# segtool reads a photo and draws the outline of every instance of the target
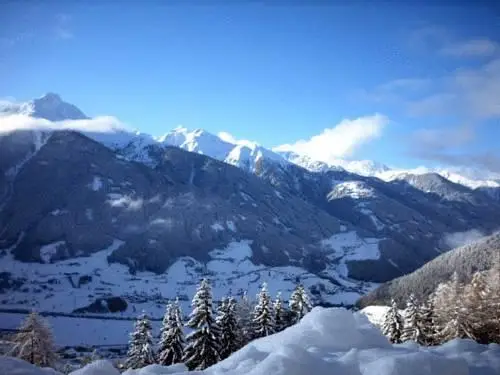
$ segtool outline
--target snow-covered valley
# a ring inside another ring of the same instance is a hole
[[[96,315],[106,314],[111,318],[134,318],[144,310],[153,318],[161,319],[164,313],[166,301],[179,297],[183,310],[187,312],[197,285],[202,277],[208,277],[211,281],[215,299],[219,300],[226,295],[240,296],[246,291],[251,298],[256,295],[264,281],[268,283],[270,292],[273,296],[280,292],[286,298],[296,286],[298,280],[310,290],[315,291],[312,297],[314,301],[322,303],[351,305],[362,295],[376,287],[376,283],[362,283],[348,278],[344,262],[355,256],[377,257],[377,245],[364,241],[351,232],[334,236],[325,241],[325,246],[333,251],[331,256],[337,260],[337,266],[325,270],[323,277],[311,273],[299,267],[271,267],[253,264],[251,260],[252,252],[249,241],[232,242],[226,248],[213,250],[210,254],[211,260],[204,264],[189,257],[181,257],[164,273],[138,272],[131,276],[127,266],[108,262],[107,257],[122,243],[117,240],[108,248],[87,257],[81,257],[45,264],[18,262],[8,253],[1,257],[0,272],[10,272],[12,283],[23,279],[22,287],[14,288],[2,296],[2,307],[10,309],[33,309],[43,312]],[[54,327],[56,340],[59,345],[82,345],[125,344],[130,321],[113,320],[83,319],[60,316],[49,318]],[[11,329],[16,328],[24,315],[2,312],[0,328]],[[124,311],[110,311],[107,300],[118,296],[127,303]],[[77,336],[68,333],[68,326],[84,324],[89,334]],[[102,331],[103,324],[108,328]]]

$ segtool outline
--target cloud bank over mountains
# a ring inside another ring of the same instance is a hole
[[[0,133],[6,133],[18,130],[31,130],[35,129],[44,130],[71,130],[102,133],[118,131],[119,130],[131,130],[116,118],[112,116],[101,116],[90,119],[55,121],[51,121],[40,118],[36,118],[23,114],[13,114],[6,116],[0,116]]]
[[[381,114],[373,114],[375,115],[361,117],[354,119],[345,119],[335,126],[331,128],[324,129],[322,133],[313,136],[306,140],[300,140],[292,144],[286,144],[275,147],[272,151],[287,152],[293,152],[300,155],[306,155],[315,160],[327,163],[331,163],[340,158],[352,157],[360,146],[376,139],[380,137],[385,126],[389,123],[389,119],[385,116]]]

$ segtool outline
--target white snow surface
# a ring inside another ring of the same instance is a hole
[[[328,200],[336,199],[340,198],[347,197],[354,199],[362,199],[374,197],[375,195],[374,189],[370,187],[362,181],[346,181],[335,184],[332,190],[328,195]]]
[[[211,225],[211,227],[214,231],[218,232],[219,231],[224,231],[224,227],[218,222],[215,222],[215,223]]]
[[[20,359],[6,356],[0,356],[0,374],[5,375],[61,375],[60,373],[50,368],[40,368],[33,365]],[[102,375],[108,375],[107,373]]]
[[[249,171],[255,172],[258,161],[263,158],[280,163],[285,163],[285,160],[279,155],[261,146],[254,142],[244,141],[237,141],[231,142],[218,136],[201,129],[190,130],[185,127],[179,126],[170,132],[160,137],[153,138],[160,144],[175,146],[189,151],[209,156],[213,158]]]
[[[59,241],[57,242],[42,246],[40,249],[40,256],[42,260],[46,263],[50,263],[52,259],[52,258],[57,252],[58,247],[66,243],[64,242],[66,241]]]
[[[94,176],[92,183],[91,182],[90,186],[93,191],[97,191],[101,189],[103,186],[102,178],[99,176]]]
[[[344,260],[352,260],[379,259],[380,253],[378,246],[380,239],[372,238],[362,238],[354,231],[347,232],[344,232],[332,235],[331,237],[322,241],[322,245],[335,251],[328,256],[332,257],[343,257]]]
[[[341,308],[324,308],[316,307],[297,324],[279,333],[253,341],[221,362],[203,371],[187,372],[180,364],[173,367],[149,366],[139,370],[124,372],[128,375],[161,375],[166,374],[189,375],[321,375],[495,375],[500,374],[500,346],[496,344],[481,345],[469,340],[456,339],[437,347],[421,347],[413,343],[393,345],[383,336],[380,330],[370,323],[363,314],[351,312]],[[70,375],[118,375],[118,371],[105,361],[99,360]],[[0,371],[5,364],[12,360],[4,357],[0,359]],[[41,375],[46,373],[40,372],[27,373],[31,375]]]
[[[123,375],[159,375],[178,374],[182,373],[183,374],[188,373],[187,367],[183,364],[177,364],[169,366],[150,365],[143,368],[134,370],[130,369],[124,372]],[[88,374],[83,374],[86,375]]]
[[[233,231],[231,232],[235,232],[237,231],[234,221],[230,220],[226,221],[226,224],[229,230]]]
[[[374,176],[388,182],[393,180],[402,179],[409,175],[420,175],[430,173],[436,173],[448,180],[455,183],[474,189],[482,187],[500,187],[500,174],[478,170],[471,170],[467,168],[444,168],[440,167],[436,168],[419,167],[412,169],[393,169],[374,174]]]
[[[412,174],[416,175],[428,173],[436,173],[453,182],[474,189],[481,187],[500,187],[500,173],[474,168],[460,167],[455,166],[428,168],[429,167],[419,167],[411,169],[392,168],[378,162],[370,160],[353,160],[337,159],[327,163],[315,160],[306,155],[301,155],[291,152],[278,152],[288,161],[314,172],[324,172],[330,170],[344,170],[362,176],[379,178],[385,181],[391,181],[400,178],[405,175]]]
[[[358,312],[366,316],[371,323],[379,327],[381,327],[384,319],[384,317],[387,312],[390,308],[389,306],[367,306]]]

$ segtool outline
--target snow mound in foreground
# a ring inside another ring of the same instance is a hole
[[[128,370],[124,375],[164,375],[168,374],[189,375],[319,375],[500,375],[500,346],[495,344],[487,346],[478,344],[470,340],[454,340],[438,347],[431,348],[421,347],[413,343],[391,345],[376,327],[369,322],[365,315],[338,308],[324,308],[316,307],[298,324],[274,335],[256,340],[243,348],[225,360],[204,371],[187,372],[183,366],[165,367],[155,365],[146,367],[140,370]],[[106,361],[97,361],[71,375],[118,375],[118,371],[108,367]],[[0,359],[0,374],[11,374],[3,370]],[[30,373],[26,373],[30,375],[42,375],[46,373]]]
[[[60,373],[52,369],[48,368],[40,368],[35,366],[20,359],[4,356],[0,356],[0,374],[5,375],[61,375]]]

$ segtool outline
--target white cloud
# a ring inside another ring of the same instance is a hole
[[[460,58],[473,58],[490,57],[500,52],[500,46],[498,42],[484,37],[467,39],[461,39],[453,32],[443,27],[435,26],[428,26],[414,30],[410,35],[408,42],[410,47],[415,50],[419,50],[426,53],[433,52],[442,56]]]
[[[478,57],[491,56],[500,50],[499,44],[493,41],[486,39],[472,39],[474,40],[469,40],[455,43],[451,43],[443,47],[440,52],[444,55],[455,57]]]
[[[54,122],[39,118],[34,118],[29,116],[18,114],[13,115],[0,116],[0,133],[11,132],[17,130],[31,130],[35,129],[48,130],[72,130],[92,132],[103,133],[119,130],[127,130],[127,127],[114,117],[110,116],[102,116],[91,119],[79,120],[69,120]]]
[[[379,85],[370,90],[363,91],[358,97],[375,102],[391,103],[405,109],[410,116],[452,116],[469,121],[483,120],[496,118],[500,118],[500,58],[495,58],[485,63],[470,67],[457,69],[443,76],[437,77],[432,80],[428,79],[409,78],[390,81]]]
[[[424,116],[431,115],[454,114],[466,117],[470,119],[487,119],[500,117],[500,57],[476,68],[459,69],[449,75],[436,80],[435,91],[432,95],[426,96],[419,99],[410,101],[408,107],[411,114]]]
[[[485,234],[478,230],[473,229],[468,231],[462,232],[448,233],[444,238],[445,243],[452,248],[468,245],[476,241],[485,236]]]
[[[396,103],[400,102],[403,96],[416,96],[421,95],[427,91],[428,89],[432,87],[432,82],[430,79],[420,78],[400,78],[380,84],[369,90],[364,89],[356,90],[353,94],[354,100],[366,100],[377,103]]]
[[[474,127],[470,126],[460,126],[462,127],[444,128],[423,128],[414,132],[411,141],[414,147],[416,147],[419,151],[436,150],[442,151],[460,147],[469,143],[474,140],[475,136]]]
[[[259,146],[259,144],[253,141],[246,140],[242,139],[238,139],[228,132],[222,131],[217,134],[217,135],[220,139],[224,141],[235,145],[239,145],[246,146],[250,148],[253,148]]]
[[[457,167],[474,167],[497,175],[500,171],[500,156],[497,151],[485,150],[472,152],[468,151],[468,146],[473,143],[476,137],[476,129],[478,125],[468,125],[443,128],[426,128],[417,130],[408,137],[410,151],[410,155],[423,160],[435,161]]]
[[[409,36],[408,41],[408,45],[412,50],[419,51],[424,51],[426,52],[430,49],[436,49],[443,45],[447,44],[452,38],[450,31],[443,27],[438,26],[434,25],[429,25],[413,30]]]
[[[308,140],[300,140],[293,144],[286,144],[274,148],[273,151],[291,151],[301,155],[306,155],[314,160],[326,162],[334,162],[334,159],[352,156],[355,151],[362,145],[375,139],[380,137],[384,126],[388,124],[389,119],[381,114],[374,114],[376,115],[361,117],[353,120],[347,119],[343,120],[333,128],[324,129],[321,134],[313,136]]]
[[[70,28],[72,19],[72,16],[67,14],[57,14],[55,17],[55,21],[54,32],[56,39],[70,39],[74,37],[74,35]]]
[[[217,134],[219,138],[226,142],[233,144],[238,144],[238,140],[232,135],[230,133],[226,132],[222,131],[224,132],[220,132]]]
[[[430,85],[431,81],[429,79],[419,78],[403,78],[399,79],[396,79],[383,84],[378,87],[381,91],[388,91],[392,92],[393,91],[405,90],[412,91],[419,91],[426,88]]]

